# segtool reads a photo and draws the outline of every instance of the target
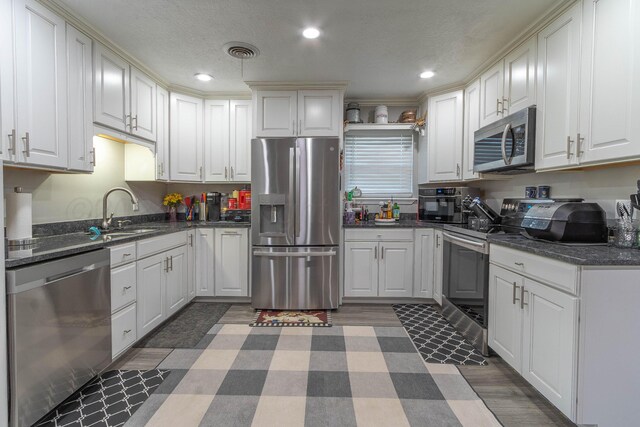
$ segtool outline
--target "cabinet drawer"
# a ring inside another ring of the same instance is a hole
[[[135,343],[137,335],[136,332],[136,304],[132,304],[132,305],[124,309],[113,315],[111,320],[112,332],[112,358],[114,358]]]
[[[575,295],[578,293],[579,271],[578,266],[566,263],[552,259],[497,245],[491,245],[490,254],[490,261],[495,264],[501,266],[549,285],[568,292]]]
[[[136,250],[136,243],[123,244],[125,245],[114,246],[110,248],[110,253],[111,267],[117,266],[128,262],[135,261],[137,257]]]
[[[136,263],[133,262],[111,270],[111,309],[112,313],[117,311],[128,304],[135,301],[136,297]]]
[[[137,250],[138,258],[143,258],[153,254],[160,253],[175,247],[187,244],[187,231],[154,237],[137,242]]]
[[[413,241],[413,230],[408,228],[406,229],[388,230],[375,228],[377,229],[368,229],[364,230],[354,229],[345,229],[345,241],[374,241],[378,240],[383,241]]]

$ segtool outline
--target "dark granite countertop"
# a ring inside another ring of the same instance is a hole
[[[374,220],[365,222],[361,222],[354,224],[343,224],[343,228],[348,229],[358,229],[369,228],[386,229],[409,228],[433,228],[442,229],[444,225],[443,223],[433,222],[414,220],[400,220],[395,223],[391,224],[376,224]]]
[[[488,236],[488,241],[492,244],[499,245],[550,258],[576,265],[597,266],[640,266],[640,249],[626,249],[610,246],[576,245],[565,245],[542,241],[529,239],[519,234],[495,234]]]
[[[12,250],[7,252],[5,264],[6,269],[90,251],[102,248],[176,232],[198,228],[249,228],[252,224],[245,222],[179,222],[173,223],[165,221],[158,222],[141,223],[114,231],[123,231],[139,229],[153,229],[153,231],[138,234],[113,236],[108,235],[102,235],[95,238],[85,232],[79,232],[47,236],[39,237],[32,249]]]

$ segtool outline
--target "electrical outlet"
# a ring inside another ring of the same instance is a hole
[[[616,218],[620,218],[620,216],[618,212],[618,208],[617,208],[620,204],[626,207],[627,210],[631,215],[632,209],[630,200],[622,199],[619,200],[616,200],[616,207],[615,205],[616,213]]]

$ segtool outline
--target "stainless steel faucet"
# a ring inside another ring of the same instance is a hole
[[[112,193],[116,191],[122,191],[126,193],[131,197],[132,207],[133,211],[138,211],[139,209],[138,200],[134,194],[128,189],[123,187],[114,187],[106,192],[103,198],[103,219],[101,228],[104,230],[108,230],[110,228],[114,213],[111,213],[110,217],[107,220],[107,204],[108,196]]]

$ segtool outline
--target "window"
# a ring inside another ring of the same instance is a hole
[[[413,197],[413,183],[414,175],[413,170],[414,160],[413,131],[408,130],[404,131],[353,131],[345,135],[345,189],[350,190],[357,186],[361,190],[364,197]]]

